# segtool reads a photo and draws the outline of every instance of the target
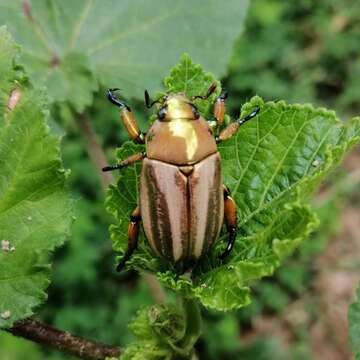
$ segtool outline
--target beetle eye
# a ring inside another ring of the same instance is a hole
[[[167,112],[167,108],[168,107],[164,106],[160,108],[158,112],[158,120],[162,121],[162,119],[163,121],[165,117]]]
[[[193,114],[196,120],[197,119],[200,117],[200,114],[198,110],[195,105],[191,104]]]

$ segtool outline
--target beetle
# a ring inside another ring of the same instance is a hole
[[[226,92],[222,92],[215,101],[213,113],[215,121],[209,122],[202,117],[194,103],[195,99],[207,100],[216,89],[216,84],[212,84],[205,95],[199,95],[189,98],[183,93],[168,94],[152,102],[148,93],[145,89],[145,103],[147,108],[151,108],[154,104],[158,104],[157,117],[146,135],[140,131],[135,117],[129,106],[114,93],[120,89],[109,89],[106,94],[109,101],[120,108],[120,117],[126,129],[134,142],[146,145],[146,151],[132,155],[118,164],[103,167],[102,171],[110,171],[123,168],[139,161],[143,161],[140,179],[140,203],[131,214],[128,229],[128,247],[116,270],[121,271],[137,247],[140,225],[142,221],[146,238],[155,254],[166,259],[183,270],[190,269],[202,255],[206,253],[219,236],[224,220],[228,234],[227,246],[220,258],[225,259],[232,250],[237,232],[237,214],[236,205],[227,187],[223,185],[220,154],[217,149],[217,144],[232,137],[242,124],[255,117],[261,109],[256,106],[249,115],[231,122],[223,130],[219,131],[224,121]]]

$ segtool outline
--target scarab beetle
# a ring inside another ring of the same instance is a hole
[[[114,94],[118,89],[108,89],[107,98],[120,108],[120,117],[129,134],[136,143],[146,143],[146,152],[135,154],[115,165],[103,167],[103,171],[109,171],[126,167],[138,161],[143,161],[140,182],[140,203],[131,214],[128,229],[128,248],[117,267],[118,271],[122,269],[137,247],[140,222],[142,222],[146,237],[153,251],[158,255],[183,269],[189,269],[210,247],[219,236],[224,218],[228,234],[227,246],[221,256],[222,260],[232,251],[237,231],[237,221],[236,206],[227,188],[223,185],[220,156],[216,144],[233,136],[242,124],[256,116],[260,110],[258,106],[247,116],[232,122],[219,132],[219,127],[223,124],[225,111],[225,101],[227,94],[223,92],[216,100],[214,106],[214,121],[208,122],[200,114],[193,102],[196,98],[206,100],[217,89],[215,83],[209,87],[206,94],[189,98],[183,93],[169,94],[153,102],[145,89],[145,103],[148,109],[158,103],[157,118],[146,134],[141,133],[133,113],[129,107]]]

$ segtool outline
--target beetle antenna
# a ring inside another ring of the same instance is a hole
[[[151,108],[150,101],[150,96],[147,90],[145,88],[144,94],[145,100],[145,104],[147,108]]]
[[[159,103],[160,103],[159,99],[157,100],[155,100],[151,102],[150,96],[147,90],[145,89],[144,95],[145,99],[145,104],[148,109],[152,107],[154,104]]]
[[[241,125],[248,121],[249,120],[255,117],[260,111],[260,107],[258,106],[256,106],[252,111],[250,114],[243,118],[238,120],[238,123]]]
[[[228,97],[228,92],[226,90],[222,90],[221,95],[220,93],[219,99],[224,100],[226,100]]]
[[[205,95],[200,95],[194,96],[193,95],[192,100],[199,99],[205,100],[209,98],[212,93],[216,90],[217,85],[218,84],[215,83],[211,84]]]

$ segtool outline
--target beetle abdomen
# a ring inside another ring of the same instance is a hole
[[[145,234],[153,250],[159,255],[175,263],[181,261],[185,263],[198,259],[219,236],[223,220],[223,207],[224,209],[220,156],[216,153],[193,165],[192,171],[188,165],[184,171],[180,167],[156,160],[145,158],[141,175],[140,200],[141,212]]]

